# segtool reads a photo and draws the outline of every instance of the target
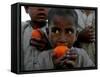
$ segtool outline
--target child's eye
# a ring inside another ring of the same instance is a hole
[[[52,28],[52,32],[56,34],[60,33],[60,30],[56,28]]]
[[[55,32],[56,34],[60,33],[59,30],[56,30]]]
[[[73,32],[72,31],[68,31],[68,34],[73,34]]]
[[[69,34],[73,34],[75,32],[72,30],[66,30],[66,33]]]

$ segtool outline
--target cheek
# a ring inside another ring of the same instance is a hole
[[[36,17],[37,13],[37,11],[35,10],[30,10],[30,8],[28,12],[29,14],[32,18]]]
[[[48,10],[45,10],[45,14],[48,15]]]
[[[72,35],[66,38],[69,38],[67,39],[69,42],[69,43],[73,44],[76,40],[77,39],[75,35]]]
[[[51,34],[50,38],[53,42],[54,41],[58,38],[53,34]]]
[[[35,19],[35,14],[34,14],[31,12],[29,12],[29,16],[30,14],[31,19]]]
[[[53,45],[55,44],[58,38],[58,37],[53,34],[52,33],[49,37],[50,40]]]

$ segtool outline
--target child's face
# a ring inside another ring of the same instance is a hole
[[[40,7],[27,7],[26,10],[27,14],[28,12],[30,16],[32,21],[34,21],[41,22],[46,20],[47,18],[48,12],[48,8]]]
[[[49,30],[50,28],[50,32],[49,37],[53,46],[54,47],[61,44],[65,44],[64,45],[69,47],[70,48],[71,48],[73,44],[76,40],[76,33],[75,22],[73,18],[74,17],[69,16],[66,18],[65,18],[61,16],[54,16],[53,20],[52,21],[49,25],[50,25]]]

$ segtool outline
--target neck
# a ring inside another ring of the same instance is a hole
[[[41,28],[43,27],[46,26],[46,21],[40,22],[35,21],[31,21],[31,24],[34,29],[34,27]]]

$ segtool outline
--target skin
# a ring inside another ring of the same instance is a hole
[[[48,14],[48,8],[40,7],[25,7],[26,13],[28,13],[32,21],[40,22],[44,22],[47,18]]]
[[[91,43],[95,42],[95,33],[93,29],[93,27],[89,26],[87,27],[80,32],[78,36],[79,41],[82,42],[87,43]]]
[[[50,26],[50,28],[49,28],[51,32],[50,31],[50,36],[49,37],[51,40],[53,47],[56,47],[59,43],[63,43],[70,48],[71,48],[73,44],[76,40],[77,38],[75,27],[74,24],[75,26],[73,18],[70,16],[69,15],[66,19],[63,17],[59,16],[55,16],[53,19],[53,21]]]
[[[84,28],[86,29],[84,29],[79,33],[78,40],[81,42],[87,43],[91,43],[95,42],[95,34],[92,23],[91,25],[86,25],[88,26]],[[90,10],[84,10],[84,12],[82,13],[85,13],[88,17],[89,13],[90,15],[92,11]]]
[[[54,15],[53,20],[50,25],[49,29],[50,31],[49,37],[53,46],[54,49],[57,45],[58,45],[62,43],[66,46],[68,46],[70,49],[75,41],[76,41],[77,37],[76,31],[75,24],[73,17],[69,16],[65,17],[67,18],[60,16],[55,16]],[[66,54],[62,57],[58,58],[53,57],[53,59],[55,67],[59,69],[60,68],[70,68],[74,67],[77,56],[76,53],[70,52]]]
[[[45,26],[46,25],[46,21],[48,16],[48,12],[49,8],[41,7],[33,7],[25,6],[25,10],[27,14],[29,14],[30,17],[32,22],[31,25],[32,23],[33,27],[32,25],[33,29],[41,28]],[[35,39],[37,38],[32,38],[30,41],[30,45],[35,47],[40,51],[42,51],[46,48],[48,47],[45,47],[49,45],[47,44],[48,42],[44,36],[44,34],[42,31],[41,34],[42,38],[37,39],[39,38]]]

